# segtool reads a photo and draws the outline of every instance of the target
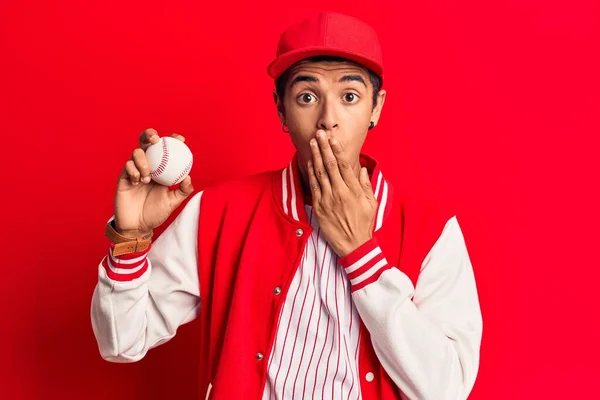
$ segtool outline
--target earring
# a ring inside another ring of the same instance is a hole
[[[289,133],[289,127],[287,130],[286,127],[285,122],[282,122],[281,129],[284,133]]]
[[[371,121],[368,129],[371,130],[373,129],[375,125],[373,121]]]

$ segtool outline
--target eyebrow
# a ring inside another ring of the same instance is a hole
[[[356,81],[362,83],[366,88],[367,86],[363,78],[359,75],[345,75],[338,81],[341,82],[345,82]]]
[[[295,77],[290,86],[291,89],[295,84],[302,82],[318,82],[318,79],[312,76],[304,75],[297,75],[299,76]]]
[[[318,79],[315,77],[307,75],[298,75],[292,80],[290,87],[291,88],[296,84],[302,82],[318,82]],[[366,83],[363,78],[359,75],[346,75],[337,81],[340,82],[349,82],[354,81],[362,83],[366,87],[367,87]]]

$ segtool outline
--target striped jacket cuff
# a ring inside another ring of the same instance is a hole
[[[147,257],[149,251],[152,245],[150,245],[145,251],[118,256],[113,256],[113,247],[111,242],[108,255],[102,260],[102,265],[105,270],[107,275],[111,280],[118,281],[131,281],[143,275],[147,271],[149,263]]]
[[[345,269],[348,279],[350,280],[352,292],[359,290],[373,282],[377,281],[380,275],[385,271],[391,268],[386,259],[376,239],[374,237],[351,253],[343,257],[338,260],[339,264]]]

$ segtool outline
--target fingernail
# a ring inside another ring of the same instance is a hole
[[[334,145],[338,145],[338,141],[335,139],[331,139],[331,144]]]
[[[317,137],[322,138],[324,137],[324,132],[320,130],[318,131],[317,132]]]
[[[150,181],[150,177],[143,177],[142,180],[144,183],[149,183]]]

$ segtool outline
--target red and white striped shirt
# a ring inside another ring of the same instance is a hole
[[[360,399],[360,385],[358,384],[359,318],[358,312],[351,299],[350,287],[344,270],[337,265],[338,257],[324,239],[311,208],[307,204],[306,209],[309,220],[314,229],[304,251],[303,259],[293,279],[279,318],[277,333],[268,367],[268,376],[262,400],[319,398],[344,399]]]

